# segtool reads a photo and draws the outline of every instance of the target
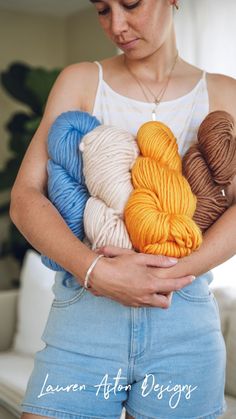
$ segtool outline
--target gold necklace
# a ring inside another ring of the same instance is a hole
[[[125,57],[124,58],[124,63],[127,69],[131,75],[139,85],[147,101],[150,102],[150,101],[145,91],[144,86],[149,92],[153,97],[154,99],[153,104],[154,102],[154,107],[152,111],[152,120],[155,121],[157,120],[157,108],[161,101],[166,91],[173,71],[177,61],[179,55],[177,50],[177,53],[175,57],[174,62],[171,68],[166,82],[162,88],[158,93],[157,95],[154,94],[149,87],[139,80],[137,76],[133,73],[126,62]]]

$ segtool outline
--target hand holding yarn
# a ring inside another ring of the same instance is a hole
[[[100,126],[99,121],[87,114],[76,111],[63,114],[56,120],[51,129],[48,140],[49,154],[51,158],[48,165],[49,178],[48,183],[49,197],[57,208],[75,235],[82,240],[84,235],[83,218],[85,230],[94,248],[100,246],[112,244],[121,248],[132,248],[132,244],[128,235],[124,221],[124,208],[133,189],[130,172],[139,154],[139,150],[135,139],[132,135],[117,128]],[[134,255],[119,256],[119,262],[114,260],[113,268],[117,274],[117,268],[122,278],[120,278],[120,286],[126,296],[127,302],[132,304],[127,281],[133,290],[133,299],[142,297],[147,290],[143,290],[140,283],[143,279],[144,270],[147,275],[147,264],[160,267],[173,265],[173,263],[158,256],[146,255],[137,255],[134,251]],[[151,305],[162,306],[168,302],[168,295],[158,296],[157,292],[168,294],[176,285],[173,278],[171,283],[162,283],[157,278],[156,291],[151,298]],[[103,276],[99,282],[101,291],[104,286],[111,298],[114,292],[118,301],[116,280],[114,284],[115,288],[112,292],[112,285],[107,283],[110,277],[106,278],[106,272],[102,272]],[[42,255],[42,261],[54,270],[64,270],[59,266]],[[184,287],[191,280],[188,276],[178,280]],[[135,272],[135,284],[131,281]],[[72,275],[67,271],[66,279]],[[127,269],[127,260],[129,260],[129,268]],[[89,192],[93,195],[89,199]],[[83,170],[82,167],[82,154],[83,156]],[[150,257],[155,257],[151,262]]]
[[[124,222],[124,208],[133,190],[131,179],[131,170],[134,164],[141,167],[137,159],[139,152],[135,137],[128,133],[115,127],[101,125],[97,119],[86,113],[78,111],[69,111],[59,116],[51,127],[48,139],[48,148],[50,159],[48,163],[48,193],[49,197],[75,235],[82,241],[86,235],[92,245],[93,249],[106,245],[112,245],[124,248],[132,248],[132,244]],[[178,155],[176,141],[172,139],[172,145],[166,149],[159,163],[153,165],[150,159],[150,167],[155,171],[150,175],[155,178],[158,171],[160,176],[163,171],[160,163],[167,158],[170,169],[180,171],[181,161]],[[152,247],[142,248],[134,241],[133,246],[145,253],[164,254],[172,256],[183,255],[183,251],[173,252],[173,245],[167,252],[158,244],[157,248]],[[161,193],[161,187],[167,197],[170,192],[168,183],[163,178],[164,182],[156,184],[156,194]],[[42,256],[42,262],[53,270],[64,270],[45,256]],[[189,190],[187,183],[185,181],[187,194],[181,197],[188,208],[189,195],[192,199],[192,204],[195,205],[195,201]],[[146,144],[150,149],[150,158],[157,152],[153,146],[151,136]],[[150,184],[141,185],[148,180],[144,175],[142,180],[140,177],[139,185],[152,188]],[[140,127],[138,139],[142,138],[142,133],[146,126]],[[133,182],[137,187],[138,177],[134,174]],[[182,246],[181,238],[177,237],[178,245]],[[160,142],[159,147],[164,147],[168,144]],[[187,244],[190,253],[192,244]],[[135,219],[138,225],[141,220]],[[170,135],[171,131],[165,127]],[[151,191],[146,195],[150,197]],[[152,228],[156,228],[155,222]],[[175,211],[174,207],[169,210]],[[191,208],[189,213],[191,217]]]

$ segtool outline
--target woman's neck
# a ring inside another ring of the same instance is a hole
[[[152,82],[160,83],[168,77],[171,68],[176,59],[177,52],[178,54],[174,32],[171,34],[170,39],[152,54],[148,56],[141,59],[130,59],[123,53],[123,60],[124,64],[128,66],[131,71],[135,73],[137,77],[144,80],[148,80]]]

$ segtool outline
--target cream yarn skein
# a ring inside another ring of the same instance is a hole
[[[132,134],[113,126],[101,125],[83,137],[79,147],[83,157],[83,173],[85,177],[85,182],[91,196],[87,201],[84,213],[84,227],[86,236],[92,245],[92,249],[106,245],[112,245],[125,248],[133,248],[123,219],[124,213],[124,208],[133,190],[131,179],[131,169],[139,154],[139,150],[135,138]]]

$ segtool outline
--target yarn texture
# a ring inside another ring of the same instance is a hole
[[[178,150],[177,141],[170,129],[163,123],[150,121],[141,126],[136,138],[131,134],[116,127],[101,125],[97,119],[86,112],[70,111],[60,115],[51,126],[48,137],[48,150],[49,158],[47,166],[48,178],[48,197],[59,212],[75,236],[93,249],[106,245],[112,245],[125,248],[132,248],[143,253],[158,254],[176,257],[183,257],[198,249],[202,242],[202,233],[222,214],[229,205],[227,198],[222,194],[222,190],[231,183],[236,173],[236,138],[234,132],[234,120],[227,112],[217,111],[208,115],[199,127],[198,142],[187,151],[182,162]],[[58,271],[66,271],[47,256],[41,255],[42,262],[51,269]],[[71,274],[67,272],[66,278],[71,278]]]
[[[197,143],[190,147],[183,158],[183,173],[187,178],[193,192],[197,197],[197,206],[193,218],[204,233],[217,219],[218,219],[229,206],[229,203],[224,189],[232,182],[233,178],[236,174],[236,137],[234,131],[234,119],[230,114],[224,111],[214,111],[207,116],[200,125],[197,136]]]
[[[83,156],[83,171],[86,181],[87,187],[91,196],[87,201],[84,213],[84,227],[86,235],[92,246],[92,249],[106,245],[112,245],[125,248],[133,248],[123,219],[125,206],[133,189],[131,178],[131,169],[139,154],[139,152],[135,137],[127,132],[116,127],[101,125],[88,134],[84,136],[80,144],[80,150]]]
[[[83,136],[101,124],[96,118],[85,112],[77,111],[69,111],[63,113],[55,120],[50,129],[48,136],[48,150],[49,158],[47,166],[48,178],[48,197],[53,204],[57,209],[73,233],[77,237],[82,241],[85,235],[83,221],[84,208],[89,197],[83,174],[83,163],[81,154],[79,151],[79,145]],[[44,264],[51,269],[57,271],[66,271],[62,267],[44,255],[41,255],[41,259]],[[68,277],[72,276],[68,272]]]
[[[132,180],[134,188],[125,208],[125,221],[130,237],[135,249],[144,253],[159,254],[177,257],[183,257],[198,249],[202,242],[202,237],[200,229],[192,219],[196,208],[196,197],[192,192],[189,183],[182,174],[182,164],[176,140],[172,132],[165,124],[156,121],[143,124],[137,133],[137,141],[141,154],[137,159],[132,169]]]

